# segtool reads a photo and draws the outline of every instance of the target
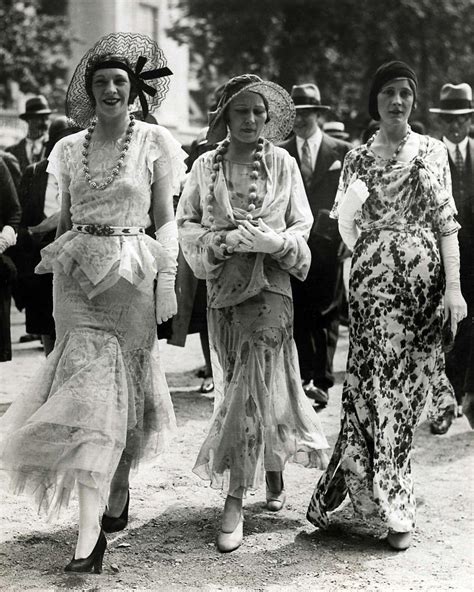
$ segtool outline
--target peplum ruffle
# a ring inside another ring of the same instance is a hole
[[[68,231],[41,251],[42,259],[34,271],[39,274],[50,273],[60,271],[76,280],[90,300],[110,288],[123,278],[142,292],[146,292],[157,274],[162,270],[174,268],[176,263],[165,250],[160,243],[147,235],[127,236],[98,236]]]

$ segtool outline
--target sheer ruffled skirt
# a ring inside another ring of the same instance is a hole
[[[153,286],[151,282],[148,293],[138,290],[123,278],[112,287],[90,300],[75,281],[62,273],[56,273],[54,283],[57,344],[28,390],[13,403],[0,422],[0,468],[9,473],[11,490],[18,493],[25,492],[35,495],[39,509],[53,515],[68,503],[71,492],[77,482],[99,488],[103,505],[105,505],[112,477],[122,456],[133,466],[137,466],[140,460],[152,457],[160,452],[175,424],[173,409],[164,374],[161,370],[155,328]]]
[[[292,299],[272,292],[262,292],[239,305],[218,309],[209,309],[209,330],[213,355],[213,374],[216,385],[215,410],[209,433],[199,453],[193,472],[210,481],[212,487],[226,490],[230,494],[240,498],[248,489],[257,489],[264,479],[264,471],[282,471],[287,461],[291,459],[308,467],[325,468],[327,458],[324,450],[328,448],[319,420],[301,386],[297,356],[292,334]]]

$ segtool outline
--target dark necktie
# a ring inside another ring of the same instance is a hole
[[[31,162],[34,163],[39,162],[41,159],[43,151],[43,142],[35,141],[32,142],[31,157]]]
[[[310,183],[313,171],[312,167],[310,147],[307,141],[308,140],[304,140],[302,147],[301,166],[301,171],[305,184],[308,185]]]
[[[464,165],[464,161],[458,144],[456,144],[455,155],[455,166],[459,176],[459,191],[461,199],[464,195],[464,169],[465,169]]]

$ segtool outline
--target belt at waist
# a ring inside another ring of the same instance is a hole
[[[73,224],[72,230],[77,232],[100,236],[121,236],[145,234],[145,229],[142,227],[112,226],[105,224]]]

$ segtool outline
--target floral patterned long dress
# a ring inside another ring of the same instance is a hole
[[[347,155],[332,215],[336,217],[340,200],[354,176],[365,182],[370,195],[355,219],[360,235],[354,248],[350,280],[349,310],[350,318],[350,346],[342,402],[342,418],[340,432],[329,466],[318,482],[309,505],[307,519],[315,525],[323,528],[328,522],[328,513],[336,509],[348,494],[357,514],[374,519],[392,531],[407,532],[413,529],[415,522],[415,502],[410,462],[414,432],[426,403],[434,390],[446,392],[446,407],[452,404],[452,390],[446,378],[441,350],[442,306],[445,281],[438,246],[439,237],[457,232],[446,149],[440,141],[421,135],[418,156],[411,161],[392,164],[374,153],[368,144],[355,148]]]
[[[208,435],[201,448],[193,471],[212,486],[236,497],[243,497],[247,491],[257,489],[264,479],[264,471],[282,471],[290,459],[306,466],[324,468],[327,464],[327,444],[319,419],[302,389],[296,348],[293,338],[293,312],[290,281],[290,273],[303,280],[309,268],[310,254],[306,241],[313,220],[296,161],[284,150],[265,141],[263,148],[263,170],[257,181],[257,197],[254,218],[259,218],[284,236],[284,249],[272,255],[261,253],[236,253],[226,256],[219,247],[227,231],[234,229],[248,213],[252,165],[223,161],[214,184],[215,200],[209,193],[215,151],[206,153],[195,162],[178,205],[177,218],[182,251],[197,277],[207,279],[209,331],[215,387],[215,408]]]

